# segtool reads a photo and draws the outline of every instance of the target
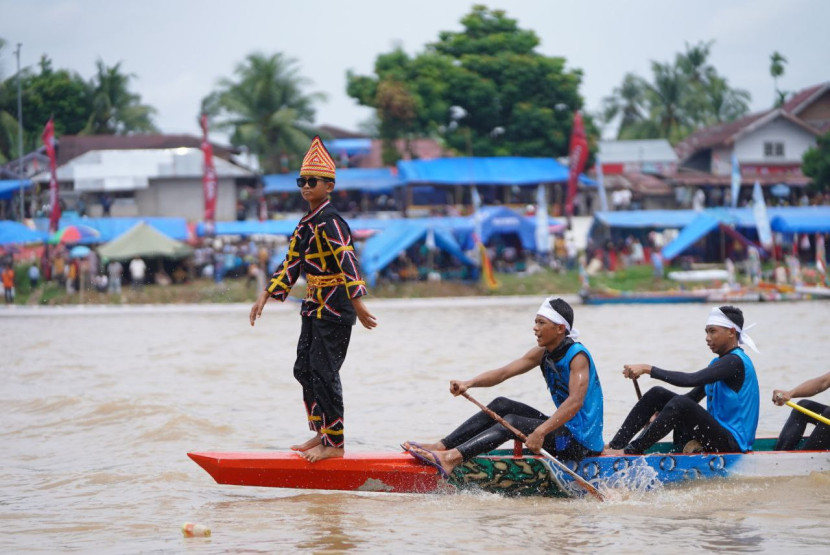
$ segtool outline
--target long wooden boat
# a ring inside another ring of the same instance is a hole
[[[406,453],[349,453],[343,458],[310,463],[295,453],[277,452],[194,452],[187,454],[220,484],[285,488],[410,493],[454,492],[460,490],[478,490],[509,495],[578,496],[585,492],[568,475],[527,450],[519,452],[515,450],[497,450],[470,460],[455,469],[448,480],[442,479],[435,468],[418,461]],[[644,456],[603,456],[586,458],[578,463],[565,463],[596,487],[624,487],[643,490],[700,479],[739,477],[783,477],[830,471],[830,451],[772,451],[775,439],[760,439],[755,442],[754,451],[749,453],[685,454],[674,452],[670,443],[659,443]]]
[[[609,293],[596,293],[583,291],[579,294],[583,304],[589,305],[612,304],[655,304],[678,303],[702,303],[708,301],[708,293],[704,291],[648,292],[632,292],[624,291]]]

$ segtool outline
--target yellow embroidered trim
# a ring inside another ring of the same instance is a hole
[[[329,428],[321,428],[320,431],[322,434],[329,435],[343,435],[344,433],[343,429],[339,430],[333,430]]]

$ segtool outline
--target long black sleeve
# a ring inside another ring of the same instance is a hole
[[[707,367],[696,372],[687,373],[667,370],[652,366],[651,377],[679,387],[697,387],[723,380],[734,391],[739,391],[744,379],[744,368],[743,361],[735,354],[730,352],[720,357]]]

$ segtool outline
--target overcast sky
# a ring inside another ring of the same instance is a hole
[[[51,57],[54,67],[74,70],[86,79],[92,78],[98,57],[109,66],[121,62],[123,71],[136,75],[130,88],[158,110],[154,121],[162,132],[200,134],[196,118],[202,98],[212,91],[220,77],[232,77],[234,67],[251,52],[282,53],[298,60],[300,73],[312,81],[311,91],[325,92],[328,101],[318,103],[316,122],[354,130],[370,116],[371,110],[357,105],[345,92],[347,70],[370,75],[377,55],[400,45],[411,55],[422,51],[442,30],[461,31],[460,18],[470,11],[473,2],[456,0],[368,0],[300,2],[269,0],[150,0],[128,1],[94,0],[0,0],[0,34],[8,43],[0,58],[0,76],[9,77],[16,72],[15,46],[22,43],[21,65],[34,67],[43,53]],[[830,0],[698,0],[694,2],[669,0],[519,0],[486,2],[487,7],[504,9],[522,28],[534,30],[541,40],[540,53],[565,57],[569,68],[579,68],[585,73],[581,89],[588,111],[595,111],[628,71],[649,78],[650,60],[669,61],[688,44],[714,40],[710,61],[732,86],[750,91],[752,110],[766,109],[773,103],[773,81],[769,74],[769,54],[777,50],[789,60],[780,87],[792,92],[830,79]]]

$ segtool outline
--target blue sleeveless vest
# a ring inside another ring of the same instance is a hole
[[[740,390],[736,392],[726,385],[722,380],[705,386],[707,398],[707,410],[721,425],[732,433],[742,451],[748,451],[752,449],[759,418],[760,392],[756,373],[753,363],[741,348],[737,347],[730,352],[740,357],[743,362],[745,371],[744,381]],[[716,358],[709,363],[715,362]]]
[[[600,383],[594,362],[588,350],[580,343],[574,343],[569,348],[564,356],[557,362],[548,359],[546,354],[542,361],[541,369],[554,403],[558,407],[569,395],[570,364],[572,359],[579,353],[585,353],[589,362],[589,383],[582,408],[574,416],[565,426],[579,443],[590,450],[599,451],[603,450],[603,396]]]

